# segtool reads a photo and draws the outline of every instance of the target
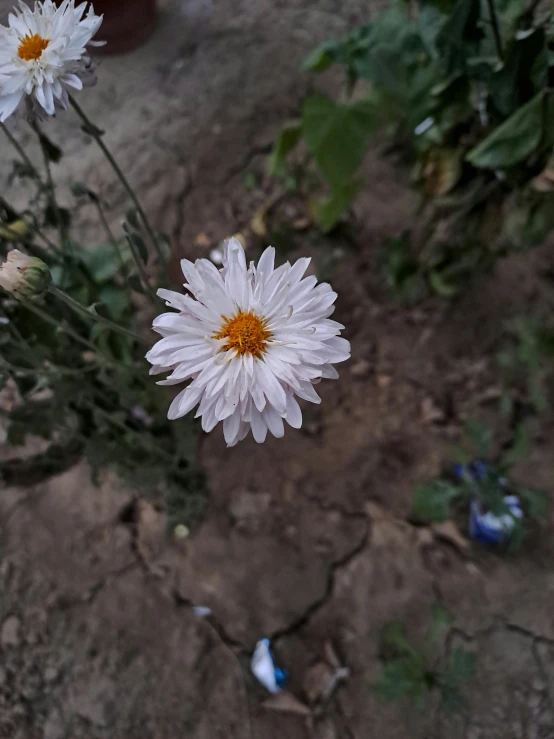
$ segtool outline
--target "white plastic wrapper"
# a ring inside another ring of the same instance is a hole
[[[280,668],[275,666],[272,654],[270,648],[270,640],[266,638],[258,641],[251,660],[251,671],[262,685],[271,693],[277,693],[281,691],[287,676],[285,671]]]

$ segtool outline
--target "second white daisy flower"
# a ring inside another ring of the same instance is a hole
[[[221,271],[207,259],[181,262],[187,288],[194,297],[163,289],[157,292],[176,312],[165,313],[154,320],[153,329],[164,337],[145,356],[153,365],[151,375],[172,370],[168,378],[158,384],[172,385],[192,380],[188,386],[178,394],[169,408],[168,417],[175,420],[199,405],[196,416],[202,416],[202,428],[209,433],[222,420],[226,443],[230,446],[245,438],[251,429],[256,442],[263,442],[269,430],[276,438],[284,435],[284,420],[294,428],[300,428],[303,416],[295,396],[319,404],[320,399],[313,386],[323,378],[336,379],[338,374],[332,365],[350,358],[350,343],[339,335],[344,326],[330,319],[337,295],[328,284],[318,284],[315,276],[303,277],[310,261],[306,258],[274,268],[275,251],[271,246],[264,251],[257,265],[247,266],[243,248],[236,238],[226,243]]]
[[[68,89],[79,90],[94,81],[86,46],[91,43],[102,22],[102,16],[96,16],[91,4],[85,17],[86,1],[75,7],[75,0],[64,0],[58,8],[51,0],[35,3],[33,11],[20,0],[19,7],[9,14],[8,27],[0,26],[0,123],[4,121],[14,113],[25,99],[37,102],[41,110],[48,115],[54,115],[56,107],[68,108]]]

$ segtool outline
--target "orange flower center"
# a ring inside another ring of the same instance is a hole
[[[42,38],[40,35],[36,34],[28,34],[22,38],[18,50],[18,56],[22,59],[27,61],[36,60],[40,58],[43,52],[47,47],[49,43],[49,40]]]
[[[272,333],[267,329],[265,320],[260,318],[252,312],[244,313],[240,310],[237,314],[230,318],[223,316],[224,321],[220,330],[212,336],[216,339],[228,339],[224,349],[225,350],[235,349],[239,355],[250,354],[259,358],[265,351],[265,346]]]

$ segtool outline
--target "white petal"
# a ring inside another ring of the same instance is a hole
[[[267,433],[267,427],[263,419],[261,414],[254,408],[252,412],[252,416],[251,423],[252,433],[254,438],[257,443],[264,443]]]
[[[297,429],[301,428],[302,422],[302,413],[300,407],[298,403],[292,394],[287,394],[287,403],[286,420],[288,424],[292,427]]]
[[[237,409],[234,414],[225,419],[223,423],[223,428],[225,441],[229,446],[235,443],[240,430],[240,413]]]

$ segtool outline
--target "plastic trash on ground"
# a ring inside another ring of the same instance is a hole
[[[505,496],[503,500],[511,512],[498,516],[494,515],[490,512],[483,512],[481,504],[475,500],[471,503],[469,519],[469,530],[471,538],[485,544],[497,544],[506,542],[510,537],[515,527],[516,523],[515,519],[521,519],[523,515],[519,500],[516,496]]]
[[[251,661],[251,671],[262,685],[271,693],[277,693],[281,691],[285,684],[289,673],[275,665],[273,656],[270,647],[270,639],[264,638],[258,642],[254,651]]]
[[[469,532],[472,539],[484,544],[500,544],[508,541],[516,525],[516,519],[521,519],[523,515],[519,499],[513,495],[504,495],[503,500],[510,512],[498,516],[484,510],[481,502],[476,498],[471,502],[469,516]],[[488,465],[480,460],[475,460],[467,465],[456,464],[453,468],[453,474],[461,480],[467,472],[477,484],[487,477]],[[498,483],[502,488],[506,487],[508,481],[504,478],[499,478]]]

